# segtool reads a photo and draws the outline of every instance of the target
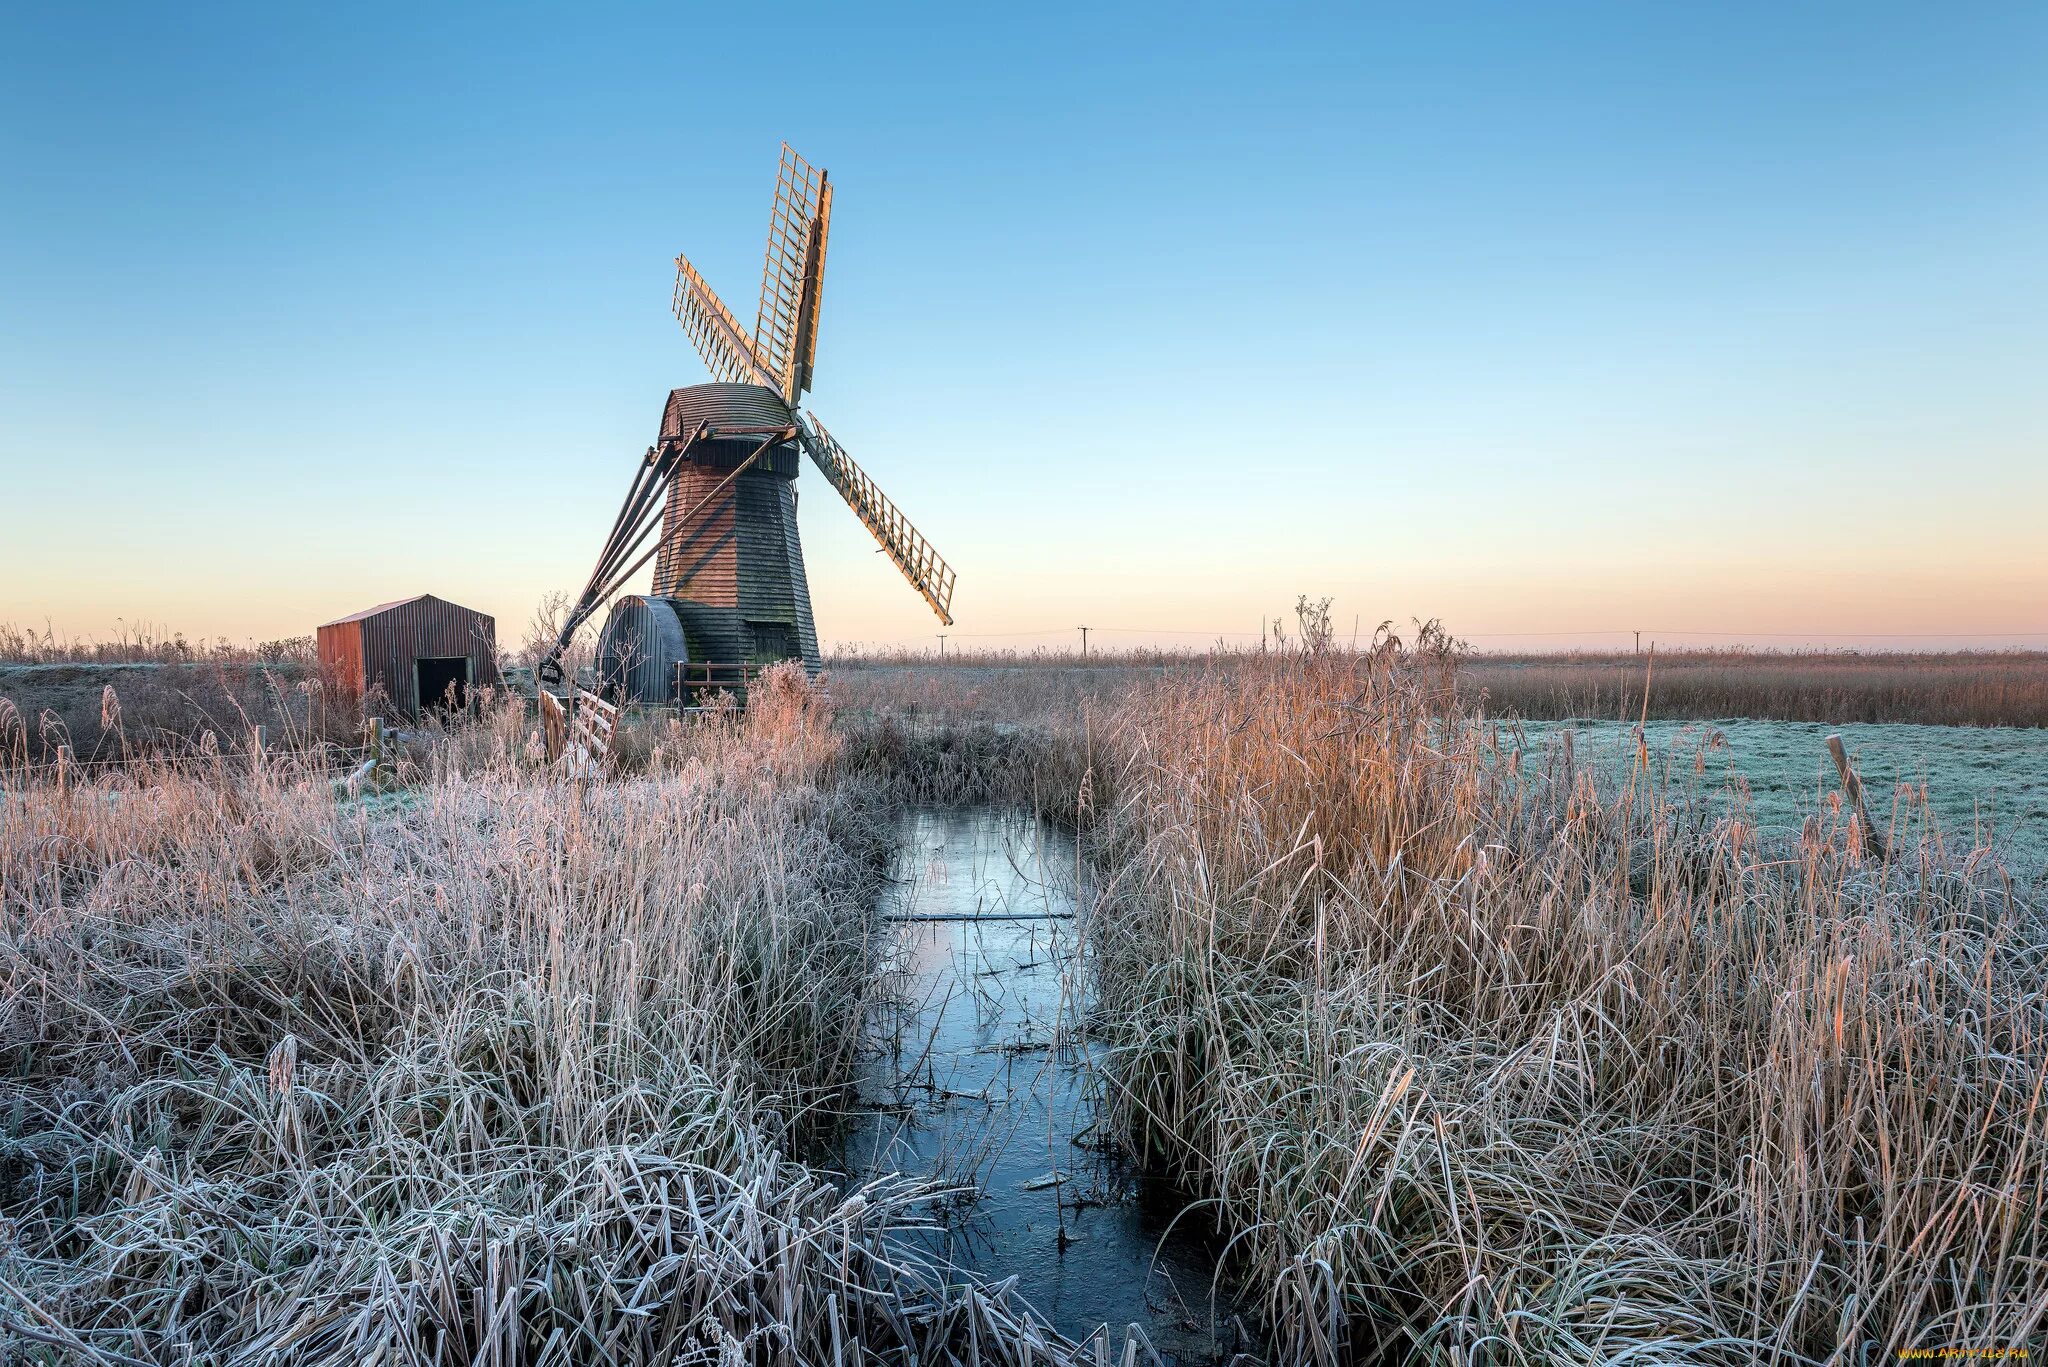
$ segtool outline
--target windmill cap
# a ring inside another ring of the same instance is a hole
[[[797,422],[790,408],[776,392],[763,386],[738,383],[709,383],[671,391],[665,407],[659,443],[664,450],[685,445],[707,421],[717,427],[762,428],[792,427]],[[738,435],[696,443],[689,457],[692,462],[726,468],[741,464],[759,445],[763,437]],[[798,471],[798,446],[793,440],[772,449],[757,467],[765,473],[793,479]]]
[[[672,390],[667,399],[659,438],[663,445],[685,443],[706,421],[719,426],[748,427],[782,427],[796,424],[792,410],[776,392],[763,386],[740,383],[710,383]]]

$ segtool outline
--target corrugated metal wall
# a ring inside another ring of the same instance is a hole
[[[317,655],[322,671],[338,686],[357,695],[365,691],[360,621],[350,620],[327,624],[318,628],[316,645]]]
[[[598,649],[599,693],[615,701],[630,704],[666,704],[674,701],[678,667],[689,662],[689,649],[681,619],[672,600],[630,594],[616,603],[603,628]]]
[[[419,709],[415,663],[420,658],[467,657],[472,688],[500,683],[493,617],[429,596],[393,605],[352,625],[360,628],[363,685],[366,689],[381,688],[393,709],[404,716],[416,716]]]

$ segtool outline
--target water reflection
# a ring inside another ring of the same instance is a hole
[[[1175,1194],[1138,1177],[1096,1123],[1085,1029],[1085,980],[1078,963],[1077,858],[1072,838],[1025,816],[980,809],[925,809],[905,817],[894,880],[882,908],[894,930],[890,962],[900,1003],[881,1023],[860,1112],[842,1136],[838,1164],[855,1176],[891,1171],[938,1176],[962,1189],[929,1237],[929,1251],[994,1282],[1015,1276],[1022,1296],[1064,1333],[1081,1339],[1107,1325],[1113,1344],[1134,1323],[1167,1361],[1194,1365],[1227,1359],[1242,1335],[1225,1304],[1221,1326],[1210,1315],[1214,1262],[1203,1211],[1186,1213]]]

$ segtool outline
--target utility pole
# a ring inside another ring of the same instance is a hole
[[[1641,634],[1639,629],[1634,631],[1635,645],[1635,654],[1641,654]]]
[[[945,634],[938,634],[937,639],[939,643],[939,655],[942,660],[944,656],[945,642],[947,638]]]
[[[1087,657],[1088,652],[1087,643],[1087,636],[1090,628],[1084,625],[1077,628],[1081,635],[1081,656],[1084,661]]]

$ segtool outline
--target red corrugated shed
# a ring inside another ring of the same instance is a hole
[[[392,713],[409,717],[418,715],[421,703],[419,692],[423,661],[426,675],[437,681],[458,676],[466,688],[500,683],[493,617],[425,594],[413,598],[377,605],[318,627],[317,652],[321,665],[344,687],[361,693],[380,692]]]

